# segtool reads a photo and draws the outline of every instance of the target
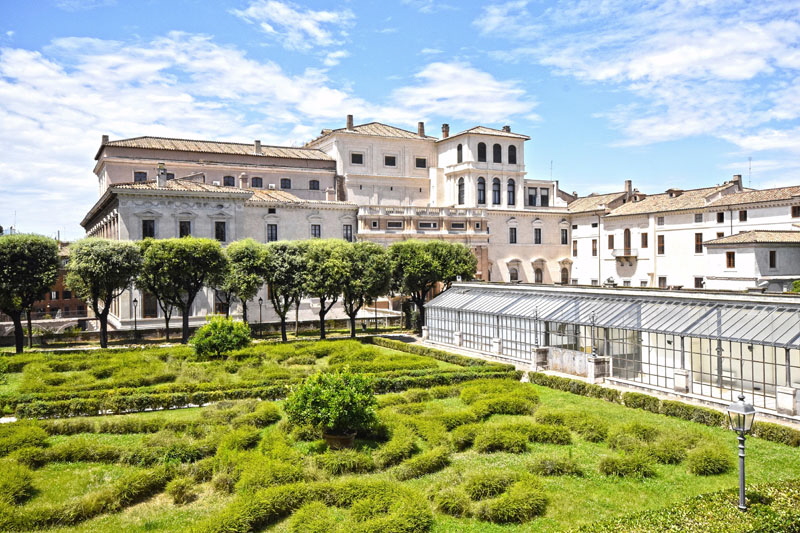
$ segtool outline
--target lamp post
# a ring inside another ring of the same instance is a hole
[[[745,402],[745,397],[742,391],[738,397],[739,401],[735,402],[728,406],[727,410],[730,426],[732,430],[738,433],[739,451],[739,501],[738,508],[742,511],[746,511],[747,507],[745,499],[745,434],[751,430],[756,411],[752,405]]]
[[[259,297],[258,301],[259,307],[259,336],[262,336],[262,312],[263,298]]]
[[[133,305],[134,311],[133,316],[134,314],[134,339],[138,339],[138,328],[137,319],[138,299],[134,298],[132,303]]]

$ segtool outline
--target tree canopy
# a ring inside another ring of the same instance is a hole
[[[80,297],[86,300],[93,310],[100,323],[100,343],[103,348],[107,348],[107,329],[108,317],[112,303],[123,291],[129,287],[141,269],[142,260],[139,248],[134,242],[94,238],[87,238],[76,242],[71,246],[66,280],[66,284]]]
[[[264,262],[269,298],[281,322],[281,334],[283,342],[287,340],[286,327],[286,316],[292,305],[298,305],[303,295],[306,272],[305,252],[307,247],[303,241],[281,241],[267,244]]]
[[[320,339],[326,338],[325,323],[325,316],[332,307],[339,299],[349,273],[347,263],[344,259],[344,247],[349,246],[345,241],[332,239],[314,240],[308,243],[305,255],[307,272],[304,285],[306,294],[319,299],[320,309],[318,313],[320,324]]]
[[[244,239],[230,244],[225,250],[229,262],[229,266],[225,277],[224,286],[242,303],[244,323],[248,323],[247,302],[255,297],[259,290],[265,284],[266,270],[266,265],[265,261],[266,249],[264,245],[252,239]]]
[[[374,302],[378,297],[388,293],[390,287],[391,275],[388,253],[385,248],[375,243],[369,242],[357,242],[342,247],[340,253],[348,274],[345,278],[342,287],[342,301],[344,309],[350,320],[351,337],[356,337],[356,315],[366,302]]]
[[[28,322],[30,330],[30,310],[34,301],[39,300],[56,280],[59,266],[58,245],[55,240],[43,236],[27,234],[15,234],[0,236],[0,309],[12,319],[14,325],[16,353],[22,353],[24,345],[24,333],[21,319],[23,311],[28,311]]]

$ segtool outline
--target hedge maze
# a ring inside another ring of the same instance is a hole
[[[20,418],[18,422],[0,425],[0,531],[48,530],[81,531],[97,530],[226,532],[253,531],[310,532],[540,531],[584,527],[591,531],[657,531],[668,526],[688,531],[706,531],[717,507],[727,507],[736,483],[735,440],[706,413],[696,413],[674,402],[661,402],[530,376],[541,385],[520,382],[521,374],[510,367],[380,338],[366,340],[257,344],[220,359],[198,360],[187,347],[2,356],[7,370],[0,392],[1,409]],[[345,368],[369,376],[378,395],[377,422],[357,436],[352,449],[331,450],[315,428],[289,422],[281,401],[309,375]],[[792,445],[792,434],[763,427],[777,442],[749,438],[755,490],[749,497],[771,524],[796,524],[800,507],[800,454]],[[749,515],[741,519],[742,531],[763,526]],[[668,505],[685,513],[639,512]],[[587,513],[587,501],[604,501]],[[701,518],[690,522],[685,514],[694,512]]]

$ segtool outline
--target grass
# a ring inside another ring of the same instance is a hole
[[[24,505],[29,506],[36,506],[44,504],[61,504],[71,499],[101,488],[118,479],[127,473],[137,471],[136,467],[124,465],[78,462],[71,463],[52,463],[34,471],[33,483],[37,490],[35,495]]]

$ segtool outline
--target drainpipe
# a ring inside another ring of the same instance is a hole
[[[598,267],[598,286],[602,286],[601,263],[602,259],[601,254],[602,247],[601,230],[601,217],[599,213],[597,214],[598,222],[597,247]]]

